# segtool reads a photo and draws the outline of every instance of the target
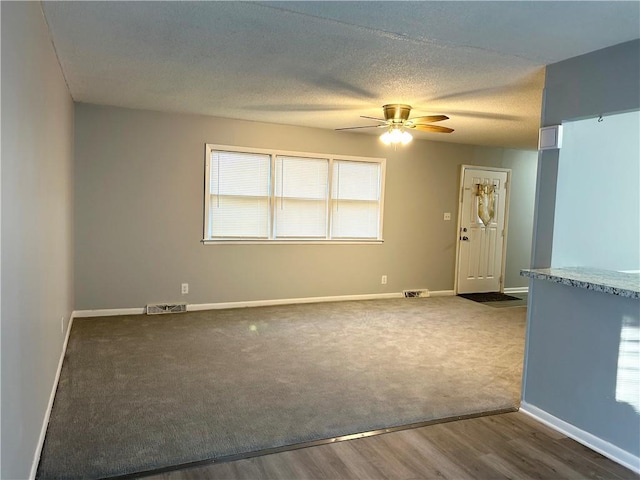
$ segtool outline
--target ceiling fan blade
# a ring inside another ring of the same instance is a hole
[[[450,109],[450,113],[459,116],[467,117],[476,119],[491,120],[509,121],[518,120],[522,120],[524,117],[513,115],[509,115],[497,113],[485,112],[475,112],[464,110],[459,110],[451,111]]]
[[[386,127],[386,125],[372,125],[368,126],[361,126],[351,127],[339,128],[335,129],[336,131],[343,130],[361,129],[366,128],[377,128]]]
[[[378,118],[367,116],[361,116],[363,115],[359,116],[362,118],[369,119],[381,122],[387,122],[385,121],[387,120]]]
[[[414,128],[417,130],[429,132],[440,133],[450,133],[454,131],[455,130],[450,128],[439,126],[433,125],[429,125],[415,124],[417,125],[412,125],[407,128]]]
[[[430,123],[437,122],[449,119],[449,117],[445,115],[432,115],[428,116],[424,116],[416,117],[409,119],[409,122],[416,123],[414,122],[418,120]]]

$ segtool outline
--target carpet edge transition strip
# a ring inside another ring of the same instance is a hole
[[[310,441],[230,455],[212,459],[207,459],[138,472],[122,475],[106,477],[102,480],[124,480],[135,479],[177,471],[242,460],[290,451],[357,439],[380,435],[388,433],[425,427],[433,425],[502,414],[517,412],[519,407],[510,407],[501,409],[453,416],[381,429]]]

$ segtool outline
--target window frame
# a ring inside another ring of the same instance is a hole
[[[213,144],[205,143],[203,230],[202,243],[206,245],[237,244],[327,244],[380,244],[384,242],[383,235],[384,201],[385,193],[386,169],[386,158],[353,156],[346,155],[291,151]],[[211,151],[218,151],[270,155],[270,182],[268,187],[269,193],[269,217],[268,238],[233,237],[221,238],[209,238],[209,209],[211,193],[210,188],[211,180],[210,173]],[[276,160],[278,156],[328,160],[326,234],[325,238],[307,238],[301,237],[283,238],[275,236],[275,210],[277,201],[276,194]],[[333,171],[333,160],[372,163],[377,163],[380,167],[379,227],[376,238],[343,238],[331,239]]]

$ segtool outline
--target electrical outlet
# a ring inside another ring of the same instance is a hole
[[[381,280],[381,284],[383,285],[387,284],[387,275],[382,275]]]
[[[181,293],[184,294],[188,294],[189,292],[189,284],[187,283],[182,283],[181,288]]]
[[[451,213],[447,212],[445,212],[444,215],[444,221],[450,221],[451,219]]]

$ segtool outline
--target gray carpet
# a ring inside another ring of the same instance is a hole
[[[125,316],[74,320],[39,468],[37,478],[101,478],[319,439],[459,415],[518,406],[524,344],[525,308],[494,309],[456,297],[328,303],[197,312],[157,316]]]

